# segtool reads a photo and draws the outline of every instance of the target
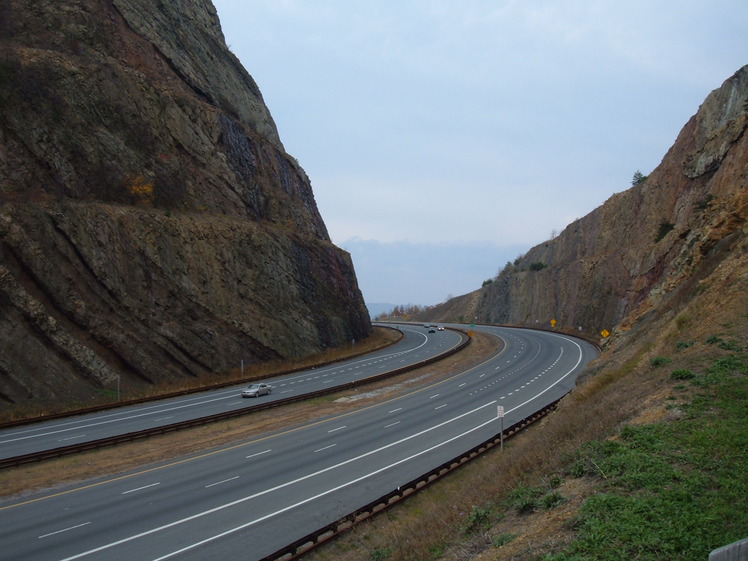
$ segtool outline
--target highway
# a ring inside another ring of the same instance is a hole
[[[571,391],[577,376],[598,351],[591,345],[564,335],[529,330],[476,326],[504,340],[501,350],[471,369],[404,395],[345,415],[320,420],[303,427],[253,438],[221,449],[121,475],[4,501],[0,506],[0,560],[23,559],[27,561],[89,559],[189,560],[223,558],[259,559],[346,514],[498,433],[497,406],[504,407],[506,427]]]
[[[421,326],[398,326],[405,336],[395,344],[364,356],[325,366],[265,380],[273,386],[273,394],[256,398],[243,399],[240,394],[247,384],[141,404],[124,406],[115,409],[0,430],[0,459],[4,459],[153,428],[252,406],[261,401],[266,402],[337,386],[414,364],[446,352],[463,342],[463,335],[447,330],[431,334]]]

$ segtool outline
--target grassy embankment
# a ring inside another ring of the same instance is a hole
[[[714,360],[702,371],[697,373],[685,368],[672,369],[669,376],[675,382],[673,404],[683,412],[680,419],[639,426],[625,425],[615,438],[584,443],[560,475],[566,478],[588,478],[595,482],[596,492],[586,499],[570,524],[576,538],[559,551],[542,555],[542,561],[653,559],[705,560],[714,548],[748,536],[748,355],[735,353]],[[512,492],[506,504],[520,512],[552,508],[567,499],[554,488],[552,479],[549,486],[519,487]],[[665,357],[654,357],[652,365],[663,368]]]

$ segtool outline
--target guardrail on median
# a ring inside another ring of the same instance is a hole
[[[39,417],[33,417],[0,423],[0,428],[9,428],[75,416],[156,401],[218,389],[249,383],[269,377],[281,376],[309,369],[309,365],[295,368],[290,368],[265,375],[256,375],[237,379],[218,382],[204,386],[180,390],[153,396],[137,398],[91,406],[70,411],[49,414]],[[384,346],[348,356],[342,359],[331,360],[313,365],[317,368],[343,361],[352,359],[388,346]],[[396,328],[385,326],[379,326],[384,328],[396,330]],[[399,339],[389,344],[397,343]]]
[[[243,416],[263,410],[282,406],[354,388],[361,385],[378,381],[429,365],[452,355],[460,351],[470,344],[471,338],[464,331],[454,329],[464,336],[464,340],[457,346],[444,353],[419,362],[377,375],[304,394],[264,403],[258,404],[248,407],[162,426],[91,441],[13,457],[0,460],[0,469],[27,464],[106,447],[190,428]]]
[[[501,443],[502,435],[499,433],[464,453],[395,489],[351,513],[297,540],[272,554],[261,559],[260,561],[292,561],[350,529],[357,524],[383,511],[419,491],[454,470]],[[561,398],[559,398],[539,411],[512,425],[503,431],[503,439],[509,438],[554,410]]]

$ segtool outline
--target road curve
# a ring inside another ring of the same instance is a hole
[[[32,561],[87,559],[186,559],[227,558],[260,559],[461,453],[498,432],[497,407],[503,407],[507,426],[570,391],[578,374],[597,353],[593,346],[569,336],[528,330],[480,326],[476,328],[504,339],[503,349],[473,368],[383,403],[276,434],[268,435],[170,463],[0,503],[0,559],[21,559]]]
[[[91,413],[9,428],[0,429],[0,460],[56,449],[73,444],[79,444],[155,428],[235,410],[245,409],[259,402],[263,403],[343,385],[411,365],[448,352],[462,342],[462,334],[452,331],[430,333],[419,326],[399,326],[404,336],[396,344],[359,357],[266,380],[274,387],[272,394],[258,399],[242,399],[240,393],[246,384]]]

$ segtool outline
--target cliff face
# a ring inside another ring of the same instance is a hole
[[[613,196],[595,211],[569,225],[558,237],[537,246],[501,272],[493,282],[455,303],[438,307],[430,313],[429,320],[465,318],[485,322],[550,328],[550,320],[556,320],[556,327],[597,335],[603,330],[623,332],[651,312],[677,297],[684,301],[697,293],[718,268],[733,269],[740,281],[728,289],[746,291],[745,271],[748,204],[748,137],[745,133],[748,122],[748,65],[708,96],[694,117],[689,120],[659,166],[643,182]]]
[[[164,381],[276,358],[298,356],[367,336],[371,328],[349,255],[331,244],[305,173],[285,151],[257,85],[227,48],[211,1],[153,2],[149,0],[8,0],[0,5],[0,359],[0,403],[77,395],[121,377],[134,383]]]

